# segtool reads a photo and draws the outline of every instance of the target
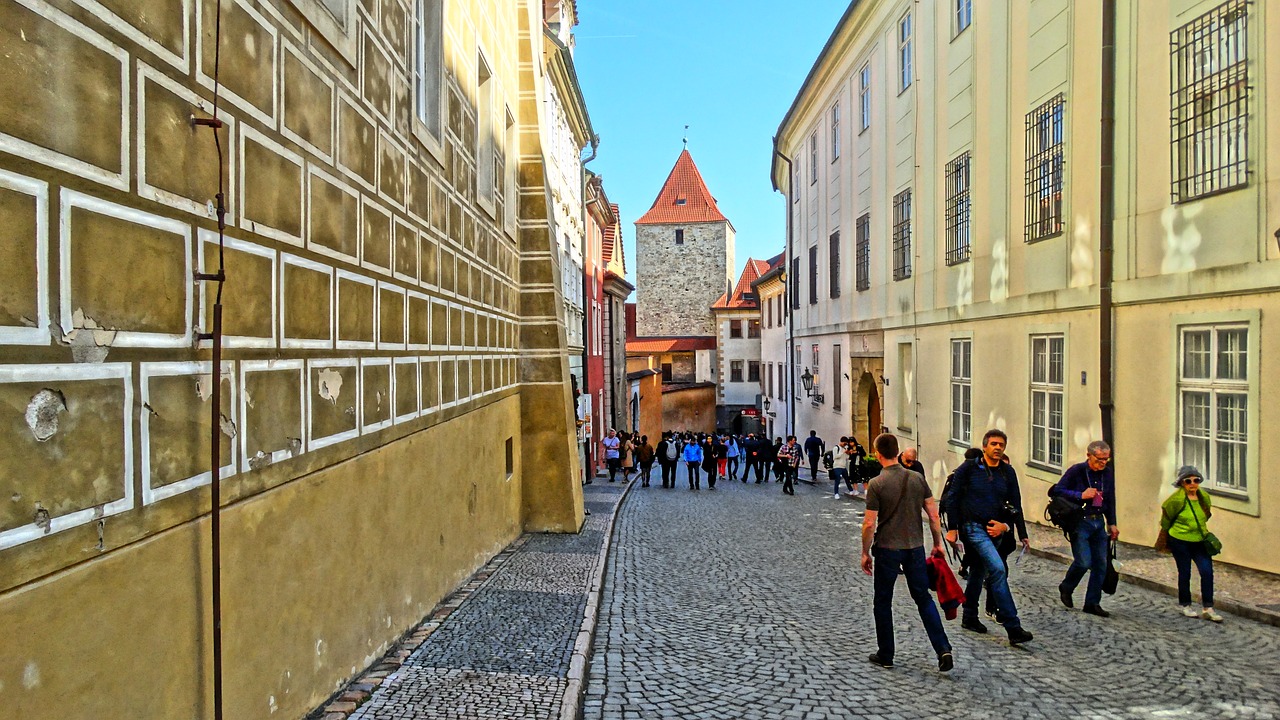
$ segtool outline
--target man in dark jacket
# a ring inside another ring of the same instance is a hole
[[[1111,449],[1106,442],[1099,440],[1088,444],[1086,461],[1070,466],[1049,491],[1049,497],[1060,496],[1084,506],[1084,515],[1074,531],[1070,533],[1073,561],[1059,587],[1060,599],[1067,608],[1073,607],[1072,595],[1085,573],[1089,573],[1083,612],[1105,618],[1111,614],[1100,606],[1103,582],[1106,576],[1108,543],[1118,537],[1119,531],[1116,520],[1114,472],[1110,465]]]
[[[769,442],[767,436],[761,435],[757,442],[757,448],[759,455],[758,464],[756,470],[756,484],[765,483],[769,481],[777,459],[776,454],[777,446]]]
[[[811,472],[811,482],[816,483],[818,469],[821,457],[825,451],[825,443],[822,439],[818,437],[815,430],[811,430],[809,436],[804,442],[803,448],[807,457],[809,468]],[[797,470],[797,480],[798,478],[798,468]]]
[[[1016,474],[1011,465],[1001,462],[1008,437],[1002,430],[991,429],[983,437],[983,456],[973,461],[967,461],[956,469],[951,495],[945,502],[948,518],[947,541],[954,543],[958,536],[963,539],[967,555],[971,553],[980,560],[970,570],[962,619],[962,628],[984,634],[988,629],[978,620],[978,601],[984,584],[995,599],[998,620],[1005,628],[1012,646],[1032,640],[1034,635],[1022,628],[1008,584],[1007,572],[996,545],[1004,534],[1012,531],[1014,524],[1024,526],[1020,493]],[[1023,547],[1030,547],[1023,527],[1021,533]]]
[[[743,483],[747,482],[748,477],[754,469],[758,479],[759,473],[759,450],[757,438],[754,433],[749,433],[741,444],[741,451],[745,461],[743,472],[741,479]]]

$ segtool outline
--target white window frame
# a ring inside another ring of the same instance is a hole
[[[1029,399],[1030,449],[1029,462],[1048,468],[1059,469],[1063,466],[1065,454],[1065,432],[1066,402],[1065,385],[1067,356],[1065,333],[1030,335]],[[1055,399],[1057,403],[1056,424],[1054,409]],[[1055,373],[1055,350],[1057,364]]]
[[[1177,426],[1178,464],[1194,464],[1203,474],[1206,486],[1217,494],[1245,500],[1256,499],[1257,473],[1251,448],[1256,433],[1257,413],[1256,384],[1251,380],[1250,371],[1257,375],[1257,350],[1258,338],[1256,324],[1245,319],[1181,324],[1177,328]],[[1236,377],[1223,377],[1223,340],[1226,333],[1243,331],[1245,346],[1234,354],[1236,363],[1242,367]],[[1189,375],[1187,345],[1189,336],[1207,334],[1206,365],[1202,373]],[[1206,395],[1204,427],[1201,433],[1191,434],[1186,424],[1189,410],[1187,399],[1193,395]],[[1238,404],[1241,416],[1234,431],[1222,427],[1224,401],[1229,398]],[[1235,477],[1226,476],[1221,466],[1222,452],[1231,445],[1240,449]],[[1192,441],[1204,444],[1201,452],[1195,452],[1190,446]]]
[[[811,180],[811,184],[815,184],[818,179],[818,130],[815,128],[812,133],[809,140]]]
[[[951,405],[950,440],[954,443],[968,447],[972,444],[972,338],[952,338],[950,342],[950,391]]]
[[[444,71],[444,23],[443,0],[414,0],[413,57],[411,71],[411,88],[413,99],[413,133],[432,154],[441,159],[443,154],[445,90]]]
[[[955,35],[958,35],[968,28],[972,23],[972,0],[955,0],[954,9]]]
[[[840,104],[838,100],[831,108],[830,113],[831,162],[834,162],[840,158],[841,151],[840,140]]]
[[[358,67],[359,53],[359,36],[356,32],[356,6],[359,0],[336,0],[340,7],[334,8],[335,0],[288,0],[289,2],[324,39],[332,47],[348,62],[354,67]]]
[[[872,106],[871,85],[872,80],[870,62],[863,65],[860,71],[859,76],[860,110],[860,132],[868,129],[871,124],[871,110]]]
[[[898,22],[898,55],[899,77],[900,84],[899,89],[899,94],[906,91],[912,84],[913,80],[912,54],[913,40],[913,22],[911,12],[906,12]]]

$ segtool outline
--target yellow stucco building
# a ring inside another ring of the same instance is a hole
[[[1040,518],[1047,488],[1104,433],[1107,405],[1112,405],[1120,526],[1125,540],[1148,543],[1156,536],[1158,504],[1168,493],[1177,466],[1198,464],[1215,499],[1214,531],[1224,540],[1223,560],[1277,573],[1280,562],[1265,549],[1280,524],[1270,501],[1280,450],[1264,441],[1280,424],[1280,389],[1263,379],[1276,374],[1280,336],[1265,318],[1280,312],[1280,144],[1274,99],[1280,91],[1280,19],[1273,4],[1230,0],[873,2],[851,2],[778,129],[772,179],[788,203],[788,263],[794,339],[785,360],[817,377],[812,396],[795,386],[797,432],[815,429],[828,439],[851,432],[863,442],[884,428],[919,446],[935,490],[989,427],[1007,431],[1029,517]],[[1110,92],[1114,92],[1114,154],[1104,153]]]
[[[221,615],[226,718],[301,717],[371,662],[470,573],[524,531],[577,531],[584,518],[569,391],[561,276],[545,174],[543,27],[561,17],[558,1],[496,0],[221,0],[220,34],[215,0],[1,0],[0,10],[0,366],[0,487],[0,622],[6,638],[0,658],[0,704],[6,717],[202,718],[211,716],[210,435],[218,438],[221,497]],[[225,262],[221,382],[212,381],[211,340],[220,256]],[[219,148],[208,125],[218,98]],[[226,223],[221,243],[217,219],[220,187]]]

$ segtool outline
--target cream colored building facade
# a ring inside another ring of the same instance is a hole
[[[1142,543],[1155,539],[1158,507],[1179,465],[1198,464],[1215,499],[1214,531],[1225,540],[1222,560],[1276,572],[1280,564],[1264,547],[1280,523],[1274,500],[1280,451],[1264,441],[1280,424],[1280,390],[1262,379],[1276,374],[1280,337],[1264,319],[1280,311],[1280,118],[1273,108],[1280,83],[1280,19],[1271,3],[1171,0],[1116,3],[1115,138],[1113,349],[1107,364],[1102,355],[1101,127],[1104,3],[1045,0],[985,3],[953,0],[938,3],[854,2],[839,23],[777,132],[773,180],[788,202],[788,255],[795,327],[790,361],[820,377],[821,403],[796,386],[797,428],[830,437],[851,432],[864,442],[882,427],[918,445],[934,489],[989,427],[1007,431],[1029,518],[1041,516],[1047,487],[1103,433],[1100,386],[1109,363],[1113,370],[1119,519],[1124,539]]]
[[[561,257],[549,195],[543,2],[530,0],[222,0],[220,39],[212,2],[197,0],[5,0],[0,7],[0,325],[0,485],[0,622],[8,639],[0,656],[0,703],[6,717],[206,718],[212,716],[210,556],[211,434],[220,448],[222,623],[225,717],[303,717],[375,659],[470,574],[524,531],[576,531],[584,521],[568,377]],[[194,275],[219,269],[219,231],[214,215],[221,180],[226,207],[222,381],[214,383],[208,340],[217,284]],[[191,122],[212,115],[215,81],[219,84],[222,172],[212,130]]]

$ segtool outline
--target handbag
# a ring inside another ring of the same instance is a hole
[[[1194,505],[1192,505],[1191,510],[1204,537],[1202,541],[1202,545],[1207,555],[1211,557],[1220,554],[1222,547],[1222,542],[1211,532],[1207,532],[1204,527],[1195,511]]]
[[[1119,574],[1115,567],[1115,562],[1117,554],[1117,543],[1111,540],[1109,547],[1106,572],[1102,587],[1103,592],[1109,595],[1114,595],[1117,590],[1119,581]]]

